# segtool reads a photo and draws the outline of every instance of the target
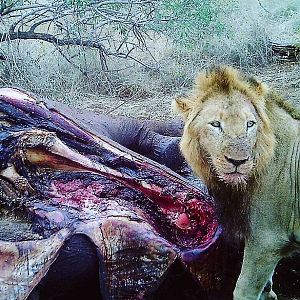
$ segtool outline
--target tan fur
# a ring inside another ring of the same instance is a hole
[[[193,138],[190,134],[189,126],[194,114],[199,112],[203,103],[208,99],[220,93],[226,95],[230,94],[234,89],[248,97],[255,108],[260,118],[261,125],[256,145],[257,158],[256,165],[256,177],[260,174],[271,159],[274,150],[275,140],[274,134],[268,117],[266,113],[266,101],[265,96],[268,95],[268,90],[261,84],[255,82],[255,87],[253,84],[253,79],[248,80],[244,77],[236,70],[230,67],[223,67],[215,68],[209,72],[201,73],[197,77],[195,86],[190,96],[186,98],[177,98],[174,106],[176,110],[182,114],[186,122],[185,130],[181,142],[181,149],[185,157],[198,175],[204,179],[207,184],[214,183],[209,181],[215,179],[210,176],[210,166],[205,158],[198,155],[202,154],[199,148],[199,141]],[[188,112],[191,112],[188,119]]]
[[[300,242],[300,210],[296,210],[300,203],[300,176],[297,175],[300,170],[300,113],[290,104],[264,85],[231,67],[221,66],[199,74],[191,94],[184,98],[177,98],[174,105],[185,121],[185,125],[181,143],[182,153],[197,175],[201,177],[217,200],[221,222],[227,233],[227,238],[246,238],[245,256],[241,273],[234,294],[234,300],[276,299],[273,292],[263,293],[263,289],[285,249],[296,249],[295,241]]]

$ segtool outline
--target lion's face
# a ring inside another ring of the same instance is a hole
[[[248,178],[250,178],[255,167],[256,155],[255,150],[259,120],[255,109],[246,96],[236,91],[229,95],[217,95],[204,102],[200,109],[197,105],[191,109],[186,123],[185,134],[200,145],[202,154],[210,166],[211,170],[218,179],[226,183],[236,185],[246,183]],[[181,148],[185,151],[185,140]]]
[[[220,222],[230,240],[234,237],[239,240],[249,236],[251,231],[250,216],[252,194],[260,188],[260,184],[267,168],[274,157],[276,142],[275,132],[271,122],[274,118],[272,104],[269,100],[268,88],[254,79],[228,66],[219,66],[199,74],[196,79],[194,87],[188,96],[177,98],[174,103],[176,109],[181,115],[185,122],[183,134],[181,140],[181,150],[188,163],[197,175],[201,177],[216,200]]]
[[[196,80],[196,84],[191,94],[184,98],[177,98],[174,104],[176,109],[182,116],[185,122],[184,132],[181,141],[181,150],[187,161],[193,169],[205,182],[209,186],[215,186],[222,182],[229,186],[235,187],[244,186],[253,178],[260,176],[272,158],[275,145],[275,138],[267,112],[265,97],[266,91],[263,86],[253,79],[247,79],[231,67],[221,67],[205,73],[201,73]]]

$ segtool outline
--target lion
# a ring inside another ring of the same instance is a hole
[[[187,162],[207,186],[211,194],[215,197],[219,216],[226,238],[246,241],[242,268],[234,290],[234,300],[276,299],[276,295],[270,287],[273,272],[279,260],[300,248],[300,114],[293,106],[264,84],[229,66],[219,66],[199,74],[192,92],[187,97],[178,97],[174,102],[175,107],[184,120],[184,129],[180,144],[181,150]]]

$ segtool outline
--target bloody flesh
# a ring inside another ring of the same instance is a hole
[[[156,284],[172,263],[178,258],[185,264],[196,263],[215,242],[221,232],[216,219],[213,201],[207,194],[195,187],[173,172],[101,136],[96,136],[82,129],[71,120],[54,110],[49,109],[42,103],[25,93],[14,89],[1,89],[0,94],[0,118],[1,130],[0,139],[2,179],[1,184],[2,191],[1,204],[9,210],[18,211],[32,223],[33,229],[44,238],[40,241],[30,241],[30,250],[26,250],[30,259],[35,263],[37,271],[32,273],[27,285],[21,277],[28,266],[22,264],[24,249],[29,249],[28,242],[18,241],[17,252],[12,256],[22,271],[17,274],[6,263],[6,276],[0,284],[0,299],[13,299],[10,295],[12,290],[20,295],[20,299],[24,299],[44,275],[59,253],[59,249],[69,237],[76,233],[85,234],[95,244],[106,271],[100,279],[104,296],[110,299],[119,299],[118,293],[122,291],[130,294],[127,299],[139,299]],[[120,252],[133,255],[136,265],[115,269],[121,263]],[[43,264],[43,255],[36,248],[39,243],[50,244],[47,259]],[[15,191],[18,205],[14,207],[14,201],[8,195]],[[11,252],[16,246],[12,243],[3,248]],[[4,254],[0,257],[0,265],[8,254],[3,249]],[[146,269],[149,274],[148,280],[143,278]],[[0,281],[4,271],[0,269]],[[130,275],[133,267],[136,273]],[[145,263],[143,257],[148,257]],[[146,265],[141,268],[141,262]]]

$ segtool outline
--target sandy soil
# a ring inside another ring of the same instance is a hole
[[[83,94],[75,100],[70,100],[71,105],[84,109],[92,110],[97,112],[101,112],[115,116],[122,115],[144,119],[149,119],[166,120],[174,118],[175,114],[171,109],[171,103],[175,96],[176,95],[157,95],[156,97],[142,98],[120,98],[104,96],[99,96],[88,94]],[[300,67],[298,64],[290,63],[275,64],[262,68],[256,68],[249,71],[247,73],[254,75],[260,80],[276,90],[283,96],[300,107]],[[186,91],[178,91],[179,94]],[[66,94],[66,100],[68,97]]]

